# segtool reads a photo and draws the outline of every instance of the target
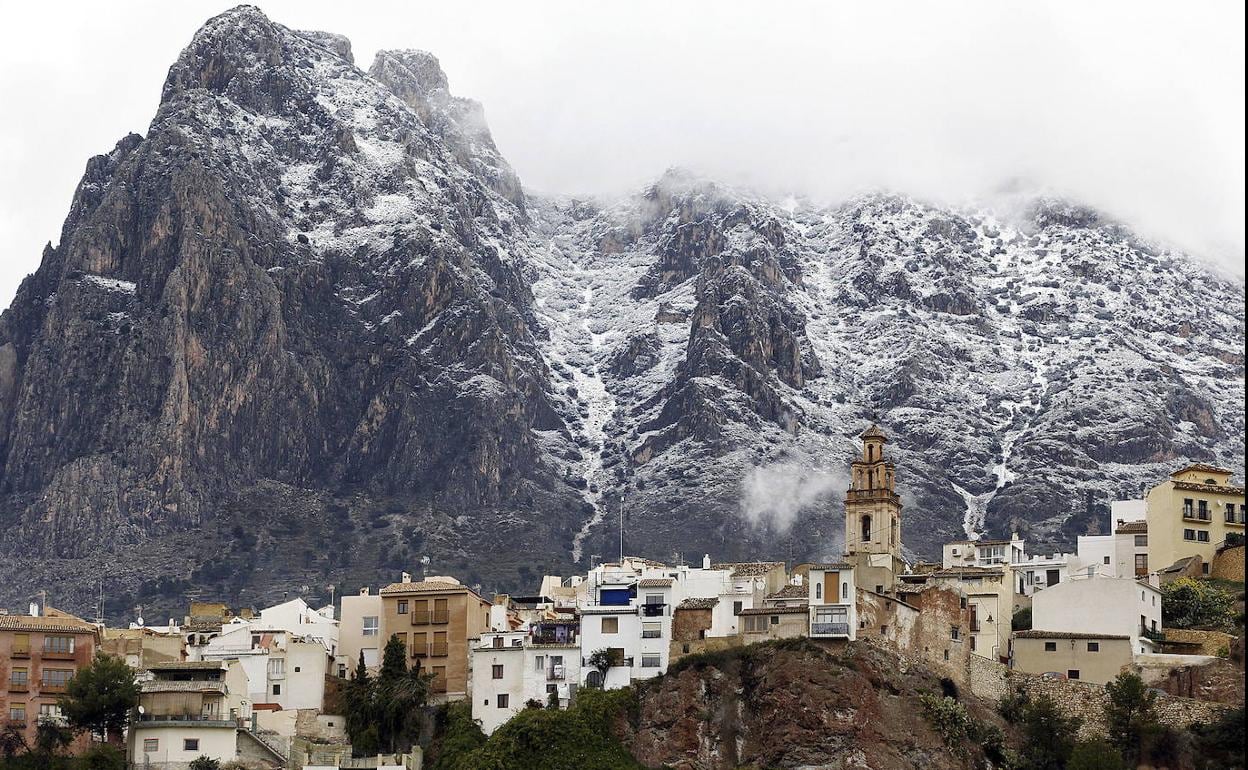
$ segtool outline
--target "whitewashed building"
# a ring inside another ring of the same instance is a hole
[[[1130,578],[1074,575],[1071,580],[1037,593],[1032,600],[1032,629],[1037,631],[1116,635],[1130,639],[1133,654],[1148,654],[1157,652],[1163,630],[1161,592],[1154,579],[1152,583]]]
[[[519,711],[534,703],[544,708],[554,703],[565,709],[574,697],[580,680],[581,650],[578,637],[578,623],[573,620],[549,620],[535,623],[524,629],[508,631],[488,631],[469,645],[471,712],[486,734],[490,734]]]

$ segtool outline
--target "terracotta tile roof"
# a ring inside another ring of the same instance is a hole
[[[1146,519],[1141,521],[1125,522],[1114,530],[1114,534],[1123,534],[1146,533],[1148,528]]]
[[[722,570],[730,570],[733,577],[748,577],[765,575],[778,567],[784,568],[784,562],[776,562],[716,563],[711,564],[711,569]]]
[[[417,581],[413,582],[401,582],[389,584],[379,590],[378,594],[390,594],[424,592],[445,591],[456,591],[463,590],[472,592],[470,588],[462,584],[442,581]]]
[[[1223,474],[1233,474],[1233,470],[1205,463],[1197,462],[1185,466],[1169,474],[1173,477],[1189,471]]]
[[[801,599],[808,598],[809,593],[807,586],[788,584],[779,590],[765,597],[767,599]]]
[[[60,616],[51,617],[22,615],[0,615],[0,630],[48,632],[88,633],[97,634],[97,627],[79,618]]]
[[[874,422],[870,427],[865,430],[859,437],[864,439],[867,438],[886,438],[886,435]]]
[[[719,599],[715,597],[696,597],[683,600],[676,608],[677,610],[686,609],[711,609],[718,605]]]
[[[834,562],[830,563],[813,564],[809,565],[809,570],[851,570],[855,567],[852,563],[844,562]]]
[[[647,578],[639,581],[638,585],[642,588],[647,588],[670,587],[673,582],[671,578]]]
[[[805,605],[798,607],[777,607],[747,608],[740,611],[737,615],[760,615],[783,614],[801,614],[806,615],[809,611]]]
[[[1125,640],[1131,638],[1126,635],[1105,634],[1074,632],[1069,632],[1038,630],[1016,631],[1014,635],[1017,638],[1058,639],[1086,639]]]
[[[1229,485],[1212,485],[1201,483],[1178,481],[1172,482],[1176,490],[1202,491],[1235,495],[1244,495],[1245,491],[1244,487]]]

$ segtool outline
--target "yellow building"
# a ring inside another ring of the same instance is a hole
[[[1196,462],[1171,474],[1169,479],[1152,488],[1146,496],[1147,512],[1148,562],[1151,570],[1163,569],[1181,559],[1196,555],[1202,556],[1206,572],[1217,549],[1231,533],[1243,534],[1245,530],[1245,489],[1231,484],[1232,470]]]
[[[398,637],[410,651],[410,666],[419,662],[422,669],[434,675],[432,689],[438,700],[461,700],[468,694],[469,670],[469,640],[479,638],[481,633],[490,629],[490,603],[471,589],[451,577],[430,577],[414,583],[406,573],[402,582],[391,584],[379,590],[383,606],[381,624],[384,638]]]

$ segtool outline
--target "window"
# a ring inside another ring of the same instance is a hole
[[[199,739],[195,738],[185,738],[183,741],[183,750],[189,752],[195,752],[199,751]]]
[[[9,721],[17,723],[25,723],[26,719],[25,705],[11,705],[9,708]]]
[[[964,596],[960,598],[959,603],[961,609],[966,609],[968,605],[968,599]]]
[[[504,639],[500,636],[495,636],[492,640],[492,647],[496,649],[501,649],[504,645]]]
[[[1197,540],[1200,542],[1209,542],[1210,537],[1208,531],[1204,530],[1197,531]]]
[[[603,617],[601,620],[601,633],[606,634],[614,634],[618,633],[619,625],[619,617]]]
[[[492,679],[502,679],[504,675],[504,666],[501,664],[492,664]]]
[[[285,670],[285,660],[281,658],[271,658],[267,663],[269,677],[277,677],[284,676]]]
[[[1067,675],[1068,679],[1074,680],[1078,680],[1080,677],[1080,670],[1068,670]]]
[[[817,582],[815,585],[815,599],[822,599],[822,583]]]
[[[955,626],[951,626],[950,639],[955,641],[960,639],[960,626],[953,625]]]
[[[1056,642],[1044,642],[1044,652],[1056,652]]]
[[[275,696],[281,695],[281,684],[272,684],[272,694]]]
[[[62,654],[69,654],[74,652],[74,637],[70,636],[53,636],[49,635],[44,637],[43,644],[43,650],[45,653]]]
[[[861,542],[870,542],[872,538],[871,529],[872,521],[870,515],[862,516],[861,525]]]
[[[143,751],[146,753],[156,753],[159,749],[159,739],[155,738],[145,738],[143,742]]]
[[[1197,503],[1197,518],[1200,520],[1208,520],[1210,515],[1208,501],[1204,500],[1199,500]]]
[[[498,694],[496,698],[497,708],[509,708],[509,695],[504,693],[505,694]]]
[[[843,602],[848,595],[848,585],[847,581],[842,583],[841,594],[842,600]]]
[[[409,610],[409,604],[408,600],[397,600],[397,610],[398,614],[403,615],[408,614]]]
[[[881,625],[880,628],[880,635],[886,635],[887,633],[888,626],[886,625]]]
[[[553,693],[557,693],[558,685],[552,683],[548,683],[545,688],[548,695]]]
[[[362,618],[362,636],[376,636],[379,632],[379,625],[377,616],[366,616]]]
[[[1194,529],[1183,529],[1183,536],[1184,540],[1189,541],[1196,541],[1196,534]]]
[[[447,632],[443,631],[436,631],[433,635],[433,642],[431,646],[431,656],[438,657],[447,656],[449,649],[448,647]]]
[[[14,633],[11,650],[13,655],[28,655],[30,651],[30,635],[27,633]]]
[[[660,665],[661,659],[659,655],[642,655],[641,666],[643,668],[658,668]]]
[[[535,664],[534,667],[534,671],[541,672],[545,671],[545,656],[541,655],[537,655],[534,659]]]
[[[780,620],[778,615],[771,615],[770,618],[770,625],[779,625]]]
[[[50,722],[63,725],[65,722],[62,710],[59,704],[53,703],[45,703],[39,705],[39,717],[41,722]]]
[[[1148,544],[1148,539],[1147,535],[1134,535],[1134,543],[1135,547],[1146,547]]]
[[[28,683],[28,670],[23,667],[21,668],[15,667],[10,670],[10,684],[13,685],[25,687]]]
[[[1099,642],[1087,642],[1087,652],[1099,652]]]
[[[1111,563],[1111,557],[1109,556],[1104,556],[1103,559],[1103,564],[1108,565]]]
[[[260,646],[261,638],[259,635],[252,635],[251,640],[251,645],[253,649],[254,649]]]
[[[1232,502],[1225,504],[1225,521],[1229,523],[1235,523],[1236,519],[1235,514],[1235,506]]]
[[[301,667],[297,666],[294,667],[294,672],[297,673],[301,672]]]
[[[740,601],[733,601],[733,611],[734,615],[739,615],[743,607],[743,603]]]
[[[414,600],[411,621],[414,625],[428,625],[431,621],[428,600]],[[488,626],[488,613],[486,625]]]
[[[975,652],[976,648],[976,638],[973,634],[969,639],[970,643],[970,649]]]
[[[433,612],[432,623],[437,624],[445,624],[449,623],[449,599],[435,599]]]
[[[642,638],[656,639],[661,637],[661,623],[657,622],[648,622],[643,623]]]
[[[748,633],[758,633],[767,631],[766,621],[764,617],[755,615],[742,616],[743,630]]]
[[[42,672],[41,687],[64,687],[73,675],[73,670],[63,669],[44,669]]]
[[[1135,576],[1144,576],[1148,574],[1148,556],[1145,552],[1144,554],[1136,554],[1134,558]]]
[[[1191,499],[1184,499],[1183,506],[1183,516],[1186,518],[1193,518],[1193,505],[1194,501]]]
[[[645,598],[645,604],[650,605],[664,605],[664,596],[661,594],[647,594]]]
[[[1048,569],[1046,572],[1046,584],[1049,586],[1057,585],[1060,581],[1060,570],[1056,569]]]

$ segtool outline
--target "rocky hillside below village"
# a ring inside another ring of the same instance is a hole
[[[525,190],[491,138],[481,105],[453,94],[435,57],[420,51],[384,51],[364,70],[341,35],[290,30],[245,5],[209,20],[171,66],[152,125],[89,161],[60,234],[0,320],[0,605],[18,606],[43,587],[58,607],[88,612],[103,583],[108,615],[180,613],[189,596],[258,604],[301,592],[312,599],[386,581],[403,569],[456,575],[487,590],[531,590],[542,573],[567,573],[617,549],[617,517],[624,508],[627,551],[662,559],[686,557],[816,559],[840,552],[845,470],[870,419],[887,430],[905,504],[903,537],[910,556],[932,558],[947,539],[1020,530],[1038,551],[1062,548],[1106,526],[1109,501],[1138,493],[1187,459],[1244,466],[1244,288],[1190,257],[1148,241],[1084,205],[1038,197],[1010,212],[942,207],[897,194],[864,195],[832,206],[768,198],[674,169],[621,200],[543,196]]]

